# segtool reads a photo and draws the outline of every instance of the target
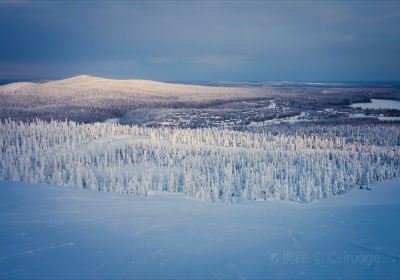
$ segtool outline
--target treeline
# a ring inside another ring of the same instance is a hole
[[[302,133],[288,132],[285,127],[275,128],[270,132],[256,133],[216,129],[176,129],[100,124],[83,124],[54,121],[48,123],[38,120],[28,123],[7,120],[0,123],[0,179],[34,182],[43,182],[65,187],[75,187],[108,192],[124,192],[136,195],[147,195],[152,192],[182,193],[202,200],[230,202],[246,199],[255,200],[275,199],[308,202],[343,193],[356,186],[364,186],[400,175],[400,147],[393,145],[382,145],[372,144],[364,138],[376,134],[373,139],[385,138],[384,143],[396,143],[400,128],[396,125],[383,129],[377,126],[368,128],[367,134],[362,127],[352,130],[345,126],[333,128],[334,133],[322,131],[317,126],[314,133],[309,133],[309,128]],[[358,140],[347,141],[350,133],[356,135]]]
[[[284,134],[288,136],[314,136],[325,139],[326,138],[333,139],[338,137],[344,139],[348,143],[359,143],[368,145],[383,146],[400,146],[400,127],[398,123],[386,124],[378,122],[368,123],[364,120],[357,122],[357,119],[345,119],[338,123],[330,122],[322,122],[318,123],[308,122],[303,122],[296,124],[285,124],[262,126],[246,127],[240,130],[243,130],[255,133],[268,133],[274,135]]]

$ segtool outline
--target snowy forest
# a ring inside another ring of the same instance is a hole
[[[400,127],[395,125],[330,126],[329,131],[318,126],[295,130],[283,126],[261,132],[244,132],[212,128],[187,129],[171,128],[154,128],[103,123],[83,124],[70,121],[50,121],[17,122],[10,120],[0,121],[0,180],[48,183],[64,187],[74,187],[96,191],[126,193],[134,195],[149,195],[161,192],[184,194],[194,198],[208,201],[235,202],[241,200],[287,200],[304,203],[344,193],[353,187],[365,188],[375,182],[400,176]]]

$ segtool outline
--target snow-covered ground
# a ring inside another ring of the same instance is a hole
[[[61,188],[43,184],[32,184],[0,181],[0,279],[29,278],[205,278],[209,279],[234,278],[397,278],[400,273],[400,221],[397,216],[400,211],[400,179],[374,185],[371,191],[354,189],[347,194],[305,205],[286,202],[253,202],[230,204],[204,202],[177,195],[157,195],[146,197]]]
[[[119,118],[112,118],[108,119],[102,123],[109,124],[118,124],[119,122]]]

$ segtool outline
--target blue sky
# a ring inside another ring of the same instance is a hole
[[[169,81],[215,81],[219,80],[250,81],[290,80],[297,81],[400,81],[400,1],[197,1],[136,1],[132,2],[56,1],[0,1],[0,79],[30,80],[35,79],[55,79],[82,74],[96,75],[114,78],[136,78]]]

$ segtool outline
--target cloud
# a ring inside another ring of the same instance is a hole
[[[223,1],[185,2],[160,1],[136,2],[66,2],[62,1],[14,2],[0,2],[0,65],[14,65],[7,71],[4,66],[0,79],[6,77],[63,76],[82,71],[113,77],[136,77],[167,80],[229,79],[238,80],[296,80],[345,80],[360,79],[367,80],[400,78],[400,2],[349,2],[339,1],[325,2],[307,1],[227,2]]]
[[[160,56],[149,58],[149,62],[153,64],[175,64],[179,63],[190,64],[194,64],[217,65],[233,65],[242,63],[248,61],[249,57],[242,55],[216,55],[204,54],[206,55],[186,56]]]

